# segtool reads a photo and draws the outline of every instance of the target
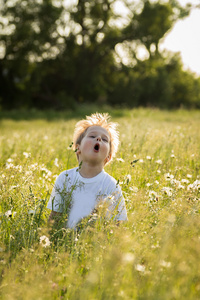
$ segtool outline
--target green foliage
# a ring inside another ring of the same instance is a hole
[[[132,107],[137,106],[180,107],[199,107],[199,82],[193,74],[182,71],[182,63],[178,61],[174,71],[168,74],[168,65],[163,54],[159,52],[158,45],[160,40],[179,18],[183,18],[189,14],[191,7],[187,6],[183,8],[177,1],[172,0],[167,2],[135,1],[123,1],[128,11],[127,15],[120,15],[115,12],[116,1],[101,0],[89,1],[81,0],[76,3],[72,1],[53,0],[43,1],[1,1],[0,19],[1,41],[2,53],[0,59],[0,108],[3,110],[36,108],[41,110],[46,109],[60,110],[67,109],[76,110],[79,104],[87,103],[108,104]],[[116,48],[120,45],[124,47],[129,47],[129,63],[124,66],[123,59],[118,56]],[[137,56],[139,46],[144,46],[149,54],[149,59],[141,63]],[[187,86],[182,93],[178,92],[184,87]]]
[[[149,1],[144,1],[144,6],[142,12],[138,16],[134,16],[134,17],[133,21],[138,23],[138,34],[141,41],[146,47],[151,55],[151,45],[155,45],[158,52],[158,45],[159,41],[172,26],[173,25],[173,21],[172,17],[173,13],[172,7],[169,3],[167,4],[162,4],[156,3],[152,5]]]
[[[171,100],[168,106],[175,107],[183,106],[188,107],[195,107],[199,108],[200,104],[199,99],[200,88],[199,84],[200,80],[199,78],[194,78],[193,74],[190,72],[182,71],[182,65],[179,57],[177,56],[178,57],[173,57],[170,61],[167,66],[167,70],[169,73],[169,79],[171,82]]]
[[[51,1],[44,1],[40,2],[30,1],[14,1],[16,2],[6,1],[5,3],[1,3],[2,8],[1,15],[4,21],[1,25],[2,30],[1,35],[1,40],[5,48],[5,57],[0,61],[2,93],[1,95],[4,109],[29,107],[32,106],[32,98],[38,89],[38,84],[42,81],[43,77],[41,73],[38,74],[37,62],[41,61],[47,57],[56,56],[52,52],[53,47],[58,45],[57,40],[58,36],[56,33],[57,27],[56,22],[61,13],[61,8],[54,7]],[[36,80],[34,80],[34,76],[38,76]]]
[[[110,93],[109,101],[111,105],[120,104],[118,105],[124,104],[130,107],[136,106],[144,106],[166,108],[178,108],[182,107],[189,108],[199,108],[200,104],[200,93],[199,78],[196,78],[192,72],[182,70],[182,64],[179,55],[170,57],[169,53],[168,59],[164,58],[159,55],[151,57],[149,60],[138,62],[137,66],[133,69],[125,67],[120,71],[120,74],[115,76],[116,84],[116,89]]]
[[[106,167],[106,171],[119,181],[125,197],[129,220],[117,226],[115,221],[105,219],[105,207],[101,206],[91,216],[81,221],[76,230],[68,229],[61,224],[47,224],[49,212],[46,205],[57,175],[62,171],[77,165],[76,155],[71,148],[72,134],[77,118],[54,120],[42,120],[41,113],[36,120],[29,121],[6,119],[2,118],[0,124],[0,293],[0,299],[103,299],[151,299],[174,299],[179,300],[198,299],[199,293],[200,272],[198,263],[200,258],[200,204],[199,151],[200,147],[199,132],[200,120],[199,111],[189,111],[183,110],[173,111],[141,109],[113,111],[113,119],[119,123],[121,145],[115,159]],[[61,222],[66,222],[66,215]]]

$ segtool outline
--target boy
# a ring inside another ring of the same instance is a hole
[[[107,201],[109,215],[116,213],[115,219],[119,221],[123,220],[127,220],[127,216],[124,199],[120,188],[115,179],[105,172],[103,168],[114,156],[117,150],[119,142],[118,133],[116,129],[117,124],[109,121],[110,119],[109,115],[96,113],[86,117],[86,119],[80,121],[76,124],[73,141],[73,145],[78,159],[79,167],[64,171],[58,176],[48,203],[47,208],[51,209],[50,220],[56,218],[63,213],[67,213],[68,216],[67,227],[73,228],[85,217],[89,216],[95,208],[100,200]]]

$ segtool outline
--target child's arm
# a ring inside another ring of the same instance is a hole
[[[60,209],[62,206],[63,200],[61,194],[62,194],[63,186],[63,173],[61,173],[56,180],[49,200],[47,204],[47,208],[51,210],[48,220],[49,223],[53,222],[58,224],[58,223],[62,217],[62,209]]]
[[[121,188],[118,185],[117,189],[117,193],[116,191],[113,195],[115,198],[114,204],[113,202],[111,205],[111,209],[115,215],[115,220],[117,221],[117,225],[119,225],[128,219],[127,217],[127,213],[126,209],[125,200],[122,194]]]

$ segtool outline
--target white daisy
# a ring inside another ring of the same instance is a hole
[[[49,238],[44,235],[40,237],[40,245],[41,243],[42,247],[46,247],[45,248],[50,246],[51,242],[50,243]]]

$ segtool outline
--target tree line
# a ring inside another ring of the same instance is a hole
[[[2,110],[28,108],[47,109],[51,108],[59,110],[67,108],[74,109],[81,103],[93,103],[132,107],[143,106],[154,106],[164,108],[175,108],[183,106],[189,108],[200,108],[200,78],[196,77],[192,72],[183,70],[183,65],[179,54],[160,52],[159,43],[164,36],[173,26],[177,20],[186,17],[192,9],[191,4],[183,7],[175,0],[164,1],[136,0],[126,0],[122,1],[110,0],[19,0],[0,0],[0,106]],[[141,57],[141,48],[145,55]]]

